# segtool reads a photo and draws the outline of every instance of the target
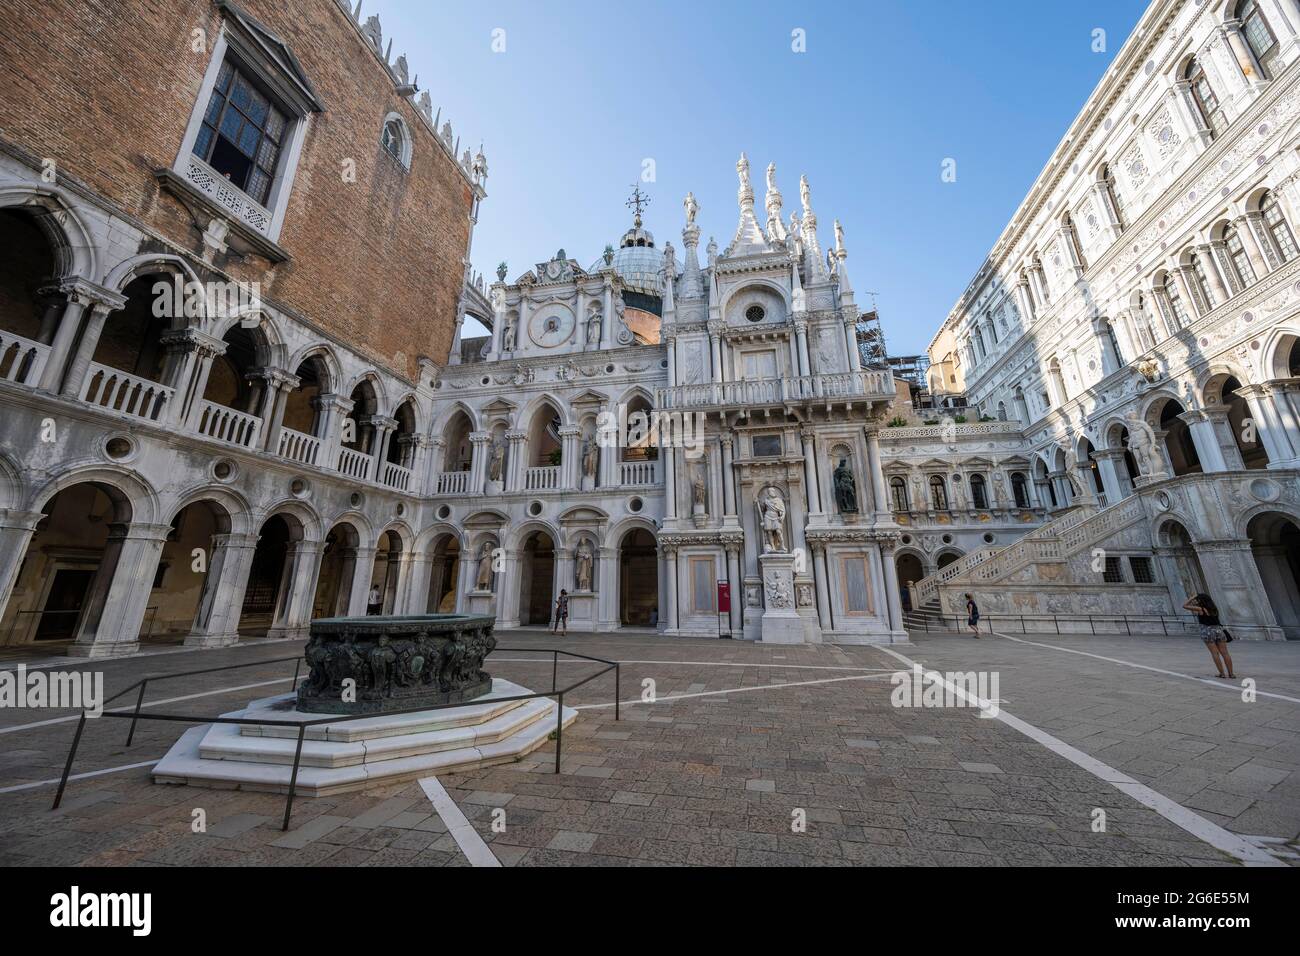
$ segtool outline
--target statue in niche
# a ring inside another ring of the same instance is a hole
[[[592,310],[589,315],[587,326],[587,332],[586,339],[588,347],[595,347],[599,345],[601,336],[601,323],[602,316],[600,310]]]
[[[599,453],[597,446],[590,436],[584,439],[581,459],[582,471],[585,476],[594,479],[597,473]]]
[[[766,496],[760,497],[757,503],[758,512],[763,536],[763,552],[785,552],[784,524],[786,515],[786,506],[780,492],[774,487],[768,487]]]
[[[475,589],[479,591],[490,591],[492,582],[494,545],[490,541],[482,543],[477,564],[477,571]]]
[[[494,444],[488,467],[488,477],[490,481],[498,482],[502,480],[504,464],[505,449],[503,443],[498,442]]]
[[[590,542],[585,538],[579,543],[575,557],[575,588],[579,591],[591,591],[592,575],[594,556]]]
[[[845,458],[841,458],[833,473],[834,490],[838,509],[841,513],[856,513],[858,509],[855,480]]]
[[[688,347],[683,379],[685,384],[700,384],[704,379],[703,356],[702,343],[692,342]]]
[[[694,510],[698,513],[705,513],[707,495],[706,490],[706,479],[703,467],[694,470],[692,476],[692,497]]]
[[[502,345],[503,351],[510,352],[516,350],[516,324],[513,318],[508,318],[503,332]]]

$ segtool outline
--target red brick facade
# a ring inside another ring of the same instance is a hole
[[[260,282],[263,297],[367,356],[390,371],[413,380],[421,354],[445,362],[453,335],[474,194],[458,166],[428,131],[411,102],[399,94],[381,62],[333,0],[240,0],[239,8],[262,23],[292,50],[325,109],[311,116],[278,243],[290,259],[277,265],[260,256],[217,255],[211,264],[232,278]],[[54,159],[62,180],[77,180],[174,246],[200,257],[204,248],[200,230],[185,207],[162,188],[153,173],[174,165],[224,16],[213,0],[44,0],[40,3],[6,3],[0,22],[0,139],[38,159]],[[402,115],[415,138],[410,171],[380,149],[381,126],[390,110]],[[344,161],[355,160],[355,182],[344,181]],[[204,50],[195,51],[195,30],[203,30]]]

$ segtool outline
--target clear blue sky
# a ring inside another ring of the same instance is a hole
[[[669,238],[681,251],[682,199],[689,189],[700,203],[699,224],[724,247],[736,226],[736,159],[747,151],[761,211],[764,168],[774,159],[787,213],[798,206],[798,175],[808,174],[825,248],[834,217],[844,225],[850,273],[861,304],[875,291],[891,354],[922,352],[1147,5],[1141,0],[1045,0],[797,3],[789,2],[530,2],[365,0],[362,18],[378,12],[395,57],[402,52],[466,147],[483,143],[489,163],[488,193],[476,232],[472,262],[491,278],[498,261],[508,261],[511,280],[561,247],[585,266],[630,225],[624,202],[648,157],[655,161],[657,181],[642,184],[653,200],[644,219],[661,246]],[[957,182],[941,182],[941,163],[956,159]],[[805,30],[806,53],[791,52],[793,29]],[[1106,30],[1106,52],[1092,52],[1095,28]],[[492,52],[493,30],[505,30],[505,52]]]

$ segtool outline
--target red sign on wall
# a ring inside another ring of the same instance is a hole
[[[730,586],[729,581],[723,580],[717,582],[717,604],[719,613],[730,611]]]

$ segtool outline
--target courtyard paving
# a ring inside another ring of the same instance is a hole
[[[281,832],[282,796],[151,784],[149,771],[186,725],[143,721],[129,750],[124,720],[89,722],[62,810],[48,810],[76,723],[69,711],[0,709],[0,864],[149,865],[1101,865],[1241,865],[1197,827],[1236,833],[1265,861],[1296,864],[1300,820],[1300,646],[1235,642],[1239,675],[1258,682],[1254,701],[1212,679],[1209,658],[1197,639],[920,635],[898,648],[758,645],[744,642],[680,640],[641,635],[552,637],[534,631],[500,633],[501,645],[563,648],[623,662],[622,720],[614,720],[612,674],[590,682],[565,700],[582,713],[565,735],[560,774],[554,774],[554,742],[518,763],[333,797],[297,800],[289,833]],[[301,642],[266,642],[218,651],[163,654],[91,665],[61,660],[57,666],[102,669],[110,696],[142,676],[243,663],[253,666],[152,684],[146,699],[156,713],[214,714],[291,687],[293,663],[270,661],[299,654]],[[1024,724],[983,718],[971,707],[899,708],[891,704],[891,678],[909,660],[940,671],[997,671],[999,708]],[[551,660],[503,650],[489,659],[492,672],[538,690],[550,686]],[[1164,815],[1112,782],[1113,770],[1166,798]],[[561,663],[561,685],[591,672],[594,664]],[[206,832],[192,832],[196,809],[206,818]]]

